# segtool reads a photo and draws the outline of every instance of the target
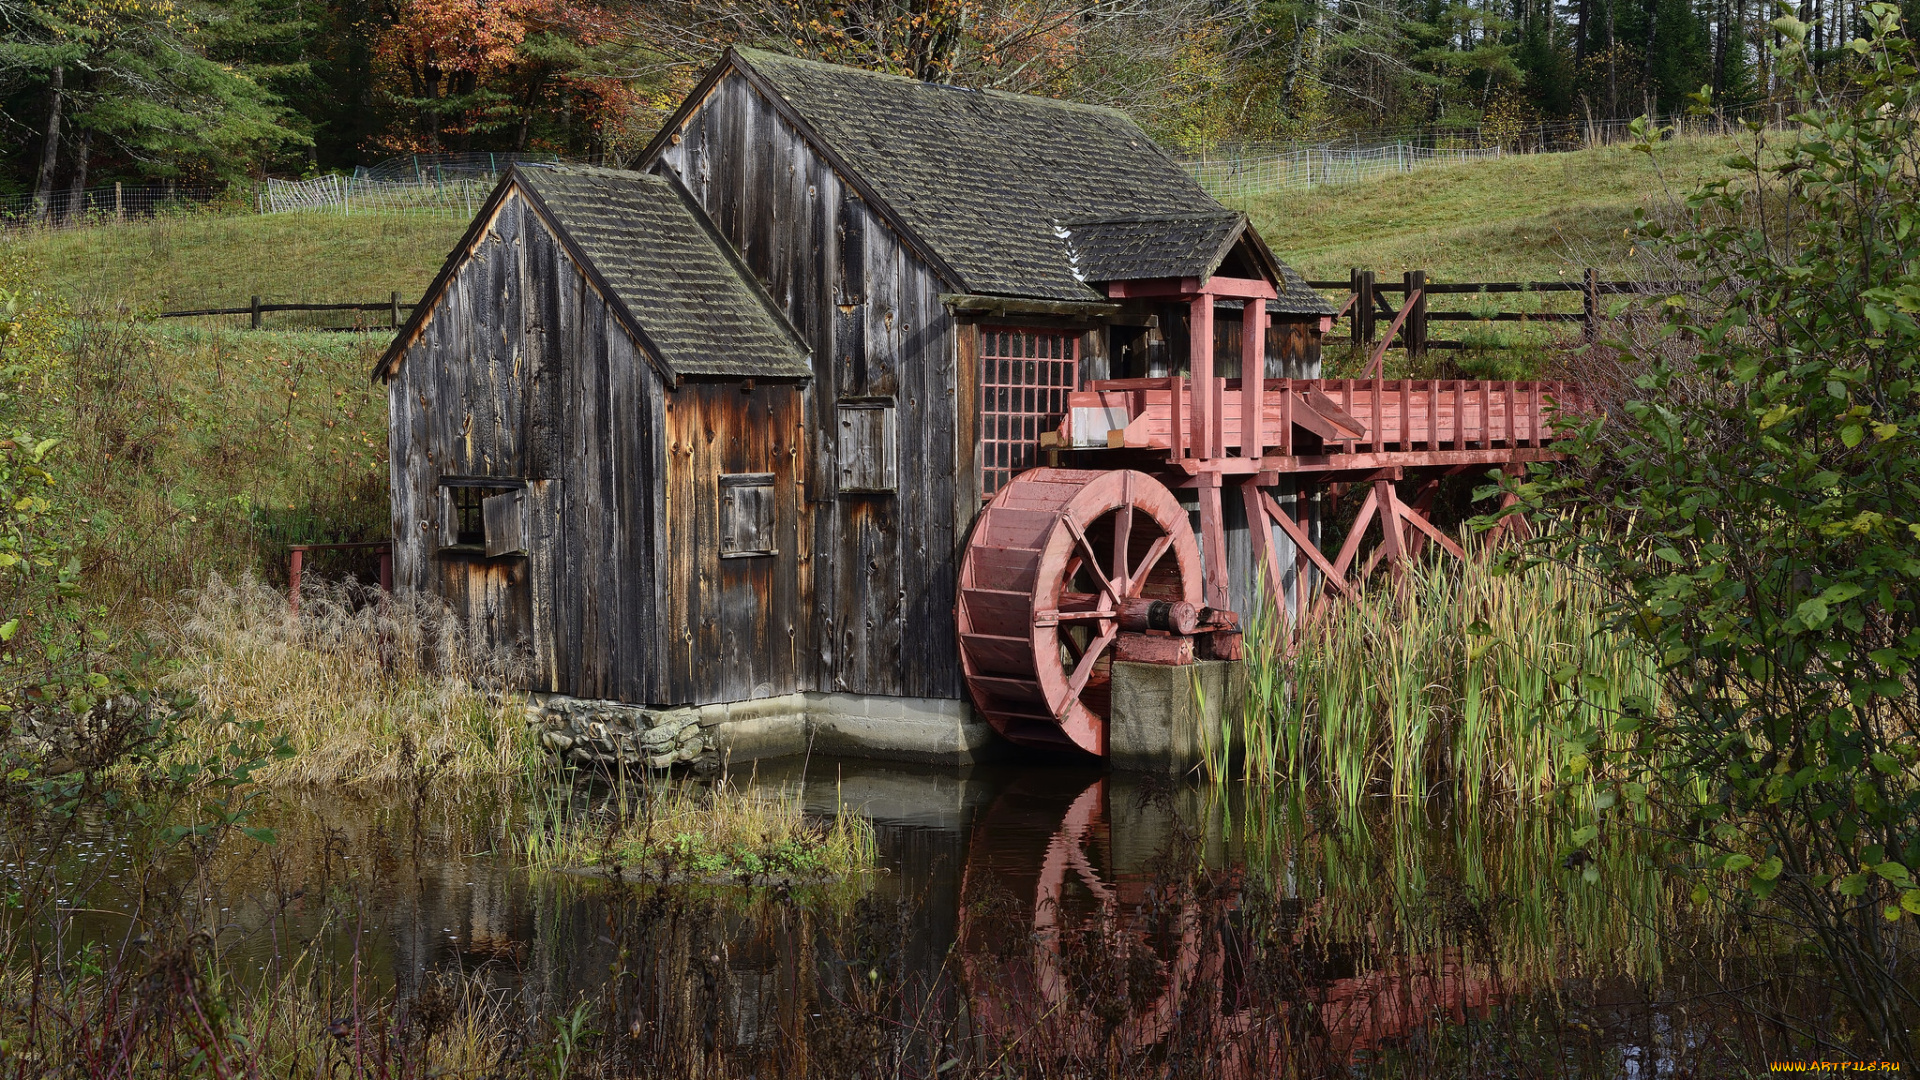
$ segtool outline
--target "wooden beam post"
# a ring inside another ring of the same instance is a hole
[[[1599,314],[1599,280],[1597,268],[1588,268],[1585,272],[1585,287],[1583,293],[1583,320],[1584,340],[1590,343],[1597,339],[1597,322]]]
[[[250,301],[251,329],[257,330],[261,329],[262,321],[262,303],[260,295],[253,295]]]
[[[1306,485],[1297,476],[1293,485],[1294,502],[1297,530],[1289,530],[1302,539],[1296,541],[1296,594],[1295,598],[1296,618],[1304,620],[1308,612],[1308,599],[1312,577],[1308,548],[1314,548],[1314,555],[1319,553],[1312,541],[1311,526],[1311,509]]]
[[[1379,508],[1383,534],[1383,553],[1394,573],[1398,575],[1405,557],[1405,543],[1400,519],[1401,515],[1393,483],[1387,480],[1375,480],[1373,486],[1377,504]]]
[[[1214,414],[1214,339],[1213,296],[1203,291],[1190,302],[1190,368],[1193,402],[1191,443],[1196,458],[1206,459],[1218,456],[1219,446],[1213,439],[1218,419]]]
[[[1356,344],[1363,349],[1370,347],[1375,340],[1377,315],[1376,306],[1375,273],[1368,270],[1355,270],[1355,316]]]
[[[1355,351],[1365,347],[1363,324],[1366,317],[1364,313],[1370,305],[1371,299],[1363,285],[1364,271],[1356,267],[1350,269],[1350,282],[1349,286],[1351,311],[1349,330],[1351,344]]]
[[[1276,548],[1272,540],[1272,523],[1269,519],[1269,498],[1261,491],[1258,474],[1254,474],[1240,484],[1245,507],[1255,565],[1260,576],[1266,579],[1265,595],[1270,599],[1272,616],[1277,619],[1286,611],[1285,599]]]
[[[1207,606],[1222,611],[1231,610],[1231,604],[1226,562],[1221,476],[1218,472],[1206,472],[1197,477],[1202,534],[1202,550],[1204,565],[1204,601]]]
[[[1263,430],[1264,400],[1265,346],[1267,322],[1266,300],[1257,298],[1247,300],[1243,309],[1241,377],[1242,430],[1240,456],[1255,459],[1264,455],[1265,440]]]
[[[1404,341],[1409,358],[1424,357],[1427,350],[1426,270],[1411,270],[1404,273],[1405,296],[1413,299],[1404,332]]]

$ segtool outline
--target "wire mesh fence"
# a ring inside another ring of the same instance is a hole
[[[350,213],[357,211],[449,213],[471,215],[482,203],[508,165],[549,166],[560,163],[553,155],[482,153],[411,155],[390,159],[368,167],[357,167],[353,175],[330,174],[300,181],[267,180],[258,193],[255,204],[261,213],[322,210]]]
[[[30,193],[0,195],[0,231],[28,228],[59,229],[150,220],[161,216],[203,212],[223,201],[228,192],[221,188],[162,185],[133,187],[118,183],[78,190],[59,189],[40,196]]]
[[[558,165],[562,159],[550,154],[529,154],[506,152],[470,152],[466,153],[416,154],[390,158],[370,166],[355,167],[353,178],[380,182],[421,184],[451,180],[482,178],[494,180],[511,164]]]
[[[1180,163],[1210,195],[1229,205],[1244,206],[1249,199],[1279,191],[1366,182],[1413,171],[1422,167],[1528,154],[1565,152],[1632,142],[1631,119],[1539,122],[1495,128],[1360,133],[1336,141],[1228,144],[1181,157]],[[1656,126],[1661,138],[1725,135],[1740,122],[1726,115],[1660,118]],[[1784,110],[1753,110],[1772,127],[1786,124]]]
[[[471,215],[485,200],[498,178],[479,176],[417,182],[372,180],[332,174],[301,181],[267,180],[256,197],[256,207],[262,214],[304,211],[365,212],[421,212]]]
[[[1497,158],[1504,152],[1500,145],[1482,148],[1439,148],[1402,143],[1361,149],[1305,146],[1261,152],[1256,148],[1237,148],[1239,153],[1213,153],[1181,162],[1206,192],[1228,205],[1243,204],[1248,198],[1281,190],[1356,183],[1407,172],[1427,165]]]

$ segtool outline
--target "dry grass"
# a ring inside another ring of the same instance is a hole
[[[216,574],[174,612],[181,667],[168,678],[172,687],[195,694],[201,704],[175,753],[202,754],[224,745],[236,734],[231,718],[263,722],[266,739],[285,737],[294,755],[268,765],[256,778],[270,784],[373,784],[406,781],[429,769],[442,780],[463,781],[517,774],[537,749],[527,735],[523,706],[506,693],[515,673],[508,659],[474,654],[459,624],[432,598],[402,595],[377,602],[354,587],[313,583],[304,588],[301,611],[293,613],[282,593],[247,574],[231,584]]]
[[[585,811],[566,806],[549,810],[546,824],[529,830],[522,845],[531,866],[553,869],[597,869],[646,880],[763,881],[833,880],[874,868],[878,855],[872,824],[846,806],[828,823],[806,817],[797,792],[736,785],[724,778],[710,786],[682,783],[623,785],[614,796]]]

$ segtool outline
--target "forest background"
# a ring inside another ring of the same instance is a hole
[[[1350,132],[1517,132],[1541,123],[1588,122],[1675,111],[1706,87],[1721,110],[1747,111],[1776,97],[1767,0],[0,0],[0,195],[162,181],[201,185],[339,170],[410,152],[531,151],[620,167],[635,155],[705,66],[735,42],[936,80],[1112,104],[1128,111],[1167,146],[1190,153],[1241,141],[1333,138]],[[1861,17],[1859,0],[1796,0],[1816,67],[1836,58]]]

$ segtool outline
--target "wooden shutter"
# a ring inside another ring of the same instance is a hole
[[[526,554],[527,547],[526,493],[524,489],[514,489],[488,497],[482,502],[485,540],[485,554],[488,558],[510,554]]]
[[[776,554],[774,510],[774,475],[769,473],[746,473],[742,474],[724,474],[719,477],[720,499],[720,554],[722,558],[750,557]]]
[[[838,488],[843,492],[866,493],[892,492],[897,491],[895,409],[891,402],[842,403],[838,409]]]

